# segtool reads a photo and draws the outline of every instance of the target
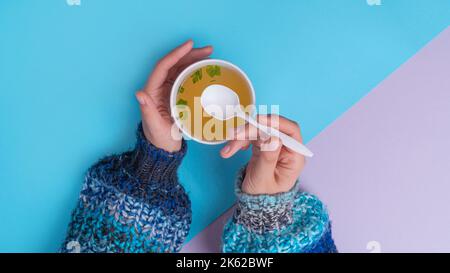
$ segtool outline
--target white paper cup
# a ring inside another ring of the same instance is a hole
[[[255,94],[253,86],[249,78],[240,68],[233,64],[229,62],[223,60],[215,59],[207,59],[192,64],[186,68],[179,74],[174,83],[172,87],[170,97],[170,101],[171,115],[176,125],[181,131],[184,137],[186,138],[192,139],[200,143],[211,145],[221,144],[227,141],[226,140],[218,141],[206,141],[195,137],[190,134],[182,125],[180,121],[177,117],[178,113],[176,107],[176,101],[178,90],[180,86],[185,80],[188,77],[195,71],[202,67],[209,65],[216,65],[230,69],[231,69],[237,72],[244,78],[248,85],[250,89],[251,93],[251,99],[253,106],[255,103]],[[252,106],[250,115],[254,115],[254,108]]]

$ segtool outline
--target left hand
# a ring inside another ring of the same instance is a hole
[[[174,122],[171,116],[169,102],[171,89],[176,78],[182,70],[193,63],[208,57],[212,52],[213,49],[210,45],[202,48],[193,48],[193,41],[189,40],[173,50],[160,60],[159,60],[149,78],[146,85],[143,90],[136,93],[136,97],[140,104],[143,130],[147,140],[157,147],[170,152],[174,152],[180,150],[181,146],[181,135],[178,129],[174,132]]]
[[[247,166],[245,177],[243,181],[241,190],[246,193],[251,194],[274,194],[289,191],[294,185],[305,165],[305,160],[304,156],[297,153],[282,145],[281,141],[275,137],[269,137],[262,134],[253,126],[247,124],[240,130],[235,130],[231,135],[232,140],[221,150],[221,156],[225,158],[229,158],[242,149],[245,150],[252,144],[253,154]],[[280,116],[274,115],[258,115],[258,122],[264,125],[273,127],[301,142],[302,140],[300,129],[297,123]]]

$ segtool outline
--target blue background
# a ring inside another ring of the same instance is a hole
[[[122,152],[133,147],[136,127],[140,117],[133,93],[142,86],[155,61],[176,45],[192,37],[198,46],[210,44],[216,47],[213,57],[231,61],[245,70],[253,82],[258,104],[280,104],[280,113],[300,122],[306,142],[311,139],[447,26],[450,21],[450,0],[382,0],[382,6],[369,6],[365,0],[315,1],[162,1],[134,0],[81,0],[81,6],[68,6],[65,0],[0,0],[0,251],[56,251],[62,240],[87,168],[103,155]],[[234,176],[239,167],[248,159],[249,153],[242,153],[235,159],[223,160],[218,155],[219,147],[206,146],[190,141],[188,154],[180,170],[180,176],[192,200],[193,222],[189,238],[195,235],[232,204]]]

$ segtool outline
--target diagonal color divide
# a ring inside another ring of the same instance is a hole
[[[371,251],[392,252],[450,252],[450,215],[448,211],[450,204],[448,194],[450,187],[450,26],[417,54],[380,84],[370,93],[316,137],[308,144],[317,155],[309,161],[302,178],[303,189],[319,196],[328,206],[333,223],[335,240],[340,252],[367,252]],[[229,210],[194,238],[183,248],[183,252],[219,252],[222,227],[226,220],[232,214]]]

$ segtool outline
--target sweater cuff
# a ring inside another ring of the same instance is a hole
[[[254,195],[245,193],[240,189],[245,175],[245,167],[240,172],[237,179],[236,188],[237,200],[238,198],[237,207],[234,216],[234,220],[237,224],[241,224],[256,233],[260,234],[276,230],[280,230],[293,223],[293,207],[295,196],[298,191],[298,180],[290,191],[286,192],[269,195],[269,194]]]
[[[130,163],[130,171],[134,177],[138,179],[142,182],[158,182],[163,180],[166,181],[176,181],[176,179],[170,179],[172,178],[176,178],[176,172],[187,150],[187,145],[184,139],[182,141],[182,145],[180,150],[176,152],[168,152],[155,146],[147,140],[143,132],[142,125],[140,122],[137,132],[137,142],[134,151],[132,151]]]

